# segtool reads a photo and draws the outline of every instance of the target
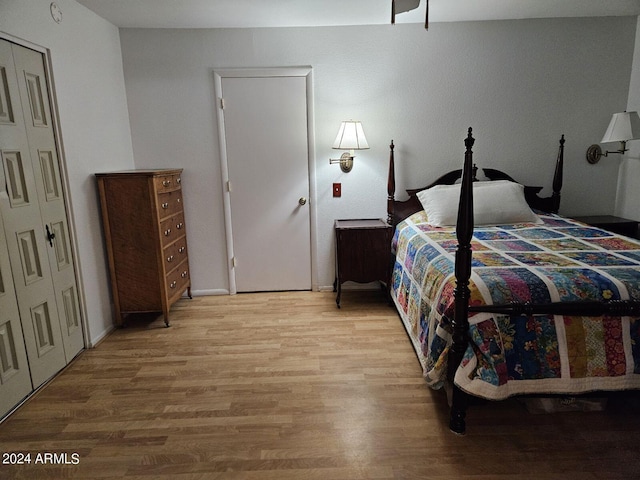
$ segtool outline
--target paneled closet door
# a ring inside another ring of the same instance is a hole
[[[12,275],[3,282],[13,282],[33,387],[37,387],[64,367],[82,347],[82,334],[77,297],[77,289],[69,244],[69,237],[62,193],[43,58],[40,53],[0,40],[0,149],[2,164],[0,183],[0,211],[3,217],[4,234]],[[0,312],[0,324],[5,320],[5,309]]]
[[[13,277],[9,259],[7,240],[5,234],[2,212],[8,200],[4,170],[0,167],[0,417],[7,412],[23,398],[31,392],[33,388],[27,359],[18,306],[13,283]],[[8,44],[0,42],[0,151],[4,152],[4,148],[9,145],[9,138],[5,131],[5,126],[10,126],[15,122],[15,118],[10,108],[11,104],[8,97],[7,76],[7,65],[12,64],[11,50]]]
[[[42,222],[45,226],[45,233],[48,237],[47,254],[53,282],[67,364],[84,347],[84,343],[72,251],[54,133],[47,84],[42,54],[13,44],[14,59],[17,73],[22,107],[29,147],[29,153],[35,174],[34,179],[39,201]]]
[[[1,213],[0,211],[0,360],[0,417],[10,410],[33,390],[23,337],[19,311],[12,279],[12,275]],[[3,177],[0,173],[0,182]]]
[[[0,204],[16,294],[32,380],[36,387],[63,368],[66,364],[55,295],[47,256],[45,231],[41,216],[36,186],[18,88],[19,78],[13,64],[13,45],[9,44],[10,57],[8,62],[3,41],[3,89],[6,93],[8,120],[0,126],[3,174],[0,184],[3,190],[0,194]]]

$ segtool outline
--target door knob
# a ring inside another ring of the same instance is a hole
[[[46,236],[48,243],[49,241],[50,246],[53,246],[53,240],[55,237],[55,233],[50,231],[48,224],[45,226],[46,230]]]
[[[307,199],[304,197],[300,197],[300,199],[298,201],[299,205],[303,206],[304,205],[307,203]]]

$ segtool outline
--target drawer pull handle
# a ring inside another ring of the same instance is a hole
[[[177,200],[176,200],[179,205],[181,202],[181,198],[177,198]]]
[[[181,275],[182,278],[186,278],[188,274],[189,273],[185,270]]]
[[[168,209],[169,207],[169,203],[168,203],[164,202],[166,203],[162,203],[161,207],[164,209]]]
[[[171,233],[171,229],[166,229],[168,230],[165,230],[164,234],[165,236],[169,236]]]
[[[176,180],[177,183],[180,184],[181,184],[181,177],[178,177]]]
[[[167,187],[171,185],[171,181],[169,180],[163,180],[162,185],[165,187]]]
[[[180,253],[184,253],[185,251],[185,247],[180,247],[178,251]]]
[[[182,229],[184,225],[181,221],[180,224],[179,222],[176,226],[177,229]]]
[[[177,283],[178,282],[174,281],[170,284],[170,288],[175,289],[177,285]]]
[[[167,257],[167,262],[172,262],[174,260],[174,256],[173,255],[169,255],[171,256]]]

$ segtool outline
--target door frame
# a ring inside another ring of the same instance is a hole
[[[311,283],[313,292],[318,290],[317,269],[317,248],[316,169],[313,82],[313,71],[311,66],[301,67],[247,68],[229,68],[213,69],[214,79],[215,107],[217,117],[221,174],[226,241],[229,294],[236,294],[237,290],[233,262],[234,255],[231,213],[231,201],[229,187],[229,173],[225,131],[224,117],[222,105],[222,78],[286,77],[306,77],[307,110],[308,165],[309,179],[310,238],[311,254]]]
[[[45,73],[47,81],[47,91],[49,95],[53,133],[56,147],[66,215],[69,232],[69,241],[74,268],[74,274],[76,282],[81,325],[83,333],[84,348],[90,348],[94,346],[90,340],[87,318],[86,297],[81,273],[78,244],[77,232],[70,193],[71,190],[67,165],[56,93],[50,49],[21,38],[0,31],[0,38],[15,44],[38,52],[43,56]]]

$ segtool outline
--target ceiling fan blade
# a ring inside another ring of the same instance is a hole
[[[420,0],[395,0],[395,14],[406,12],[418,8],[419,4],[420,4]]]
[[[426,0],[426,8],[425,25],[425,29],[427,29],[428,31],[429,19],[429,0]]]
[[[413,10],[419,7],[420,0],[392,0],[392,4],[391,23],[395,25],[395,18],[396,14],[402,13]],[[427,4],[427,10],[425,22],[425,28],[429,29],[428,28],[428,0],[426,0]]]

